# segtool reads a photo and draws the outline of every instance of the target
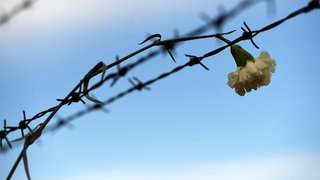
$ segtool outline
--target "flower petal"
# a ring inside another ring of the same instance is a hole
[[[269,53],[265,51],[262,51],[259,57],[255,58],[254,61],[248,60],[245,67],[241,66],[238,67],[235,72],[233,72],[229,73],[228,77],[228,81],[227,83],[230,87],[235,89],[235,92],[241,96],[244,96],[246,92],[250,92],[252,89],[256,90],[260,87],[262,86],[266,86],[270,83],[271,79],[271,73],[274,73],[276,64],[274,60],[270,57]]]

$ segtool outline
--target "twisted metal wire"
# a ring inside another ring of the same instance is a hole
[[[69,99],[69,96],[66,100],[60,99],[56,99],[64,104],[69,105],[74,102],[84,101],[80,99],[86,94],[99,87],[106,81],[112,80],[111,87],[122,77],[123,77],[130,71],[136,67],[158,55],[164,52],[163,48],[160,49],[151,51],[146,55],[139,58],[134,62],[122,67],[119,66],[120,63],[118,63],[118,72],[109,74],[104,80],[103,83],[100,82],[94,85],[86,92],[74,92]],[[206,22],[206,24],[199,27],[185,34],[184,36],[193,36],[201,34],[213,27],[216,28],[220,28],[230,19],[241,12],[258,2],[266,1],[268,3],[271,1],[267,0],[262,0],[258,1],[252,0],[246,0],[242,1],[228,12],[224,12],[211,20]],[[4,130],[0,130],[0,152],[5,152],[12,147],[7,137],[11,133],[18,130],[24,130],[23,126],[7,126],[5,119],[3,129]],[[30,118],[25,118],[21,120],[19,124],[24,124],[28,125],[35,120],[39,119],[49,113],[52,113],[60,105],[56,105],[40,112]],[[19,12],[25,8],[30,7],[32,3],[37,2],[34,0],[26,0],[11,11],[15,13],[9,13],[0,17],[9,17],[11,18],[6,18],[6,22]],[[87,108],[88,111],[95,109],[99,109],[98,105],[94,105]],[[173,49],[178,45],[183,43],[176,44],[174,43],[168,45],[168,48]],[[64,119],[60,119],[56,126],[62,126]],[[7,142],[7,146],[3,146],[2,142],[3,138]],[[73,119],[78,116],[74,115],[66,119]],[[124,96],[121,92],[118,98]],[[134,90],[130,90],[131,93]],[[109,99],[115,99],[114,97]],[[81,114],[81,112],[75,114]],[[28,129],[30,130],[30,126]]]
[[[313,0],[306,6],[290,14],[286,17],[282,19],[268,25],[258,30],[251,31],[248,25],[244,22],[246,29],[242,27],[241,28],[243,31],[242,35],[229,43],[229,44],[225,45],[207,53],[199,57],[191,55],[186,55],[189,59],[189,61],[183,65],[178,66],[171,70],[145,82],[144,83],[140,82],[136,85],[112,97],[111,97],[103,102],[103,105],[98,105],[100,106],[95,105],[89,106],[85,109],[79,111],[65,118],[60,119],[60,121],[65,121],[64,124],[65,124],[86,114],[95,110],[98,110],[128,95],[136,90],[142,90],[143,88],[180,71],[186,67],[195,66],[193,65],[199,64],[207,70],[209,70],[200,62],[204,59],[214,55],[235,44],[241,41],[250,40],[253,45],[257,48],[259,48],[253,40],[253,38],[260,33],[271,29],[276,27],[286,21],[294,17],[303,13],[307,13],[315,9],[320,9],[319,1],[315,1]],[[50,127],[56,129],[59,124]]]
[[[55,114],[62,106],[81,101],[82,103],[86,103],[81,98],[87,93],[92,90],[99,87],[107,81],[112,80],[111,87],[117,82],[119,78],[124,76],[127,72],[142,63],[160,53],[162,51],[153,51],[145,57],[138,59],[136,62],[120,68],[119,64],[123,61],[112,63],[112,66],[118,65],[118,72],[110,74],[102,81],[95,84],[86,92],[82,92],[81,88],[83,81],[81,80],[69,94],[63,99],[57,99],[60,101],[59,105],[55,106],[43,111],[28,119],[26,117],[26,113],[23,111],[24,118],[20,122],[18,126],[7,126],[5,119],[3,130],[0,131],[1,148],[3,151],[2,141],[4,138],[11,149],[11,144],[7,137],[8,134],[17,130],[21,131],[23,138],[24,136],[24,129],[29,129],[30,133],[26,135],[25,148],[21,153],[14,166],[11,170],[8,177],[10,177],[14,172],[17,165],[22,157],[23,152],[26,151],[27,147],[33,143],[36,139],[40,137],[43,130]],[[63,126],[73,119],[76,119],[91,111],[98,110],[111,103],[130,94],[136,90],[149,89],[147,86],[174,74],[180,71],[186,67],[197,65],[200,65],[207,70],[208,69],[201,61],[220,52],[234,44],[235,44],[241,41],[250,40],[253,45],[258,48],[257,44],[253,41],[253,37],[261,33],[272,29],[278,26],[288,20],[304,13],[307,13],[316,9],[320,9],[319,0],[312,0],[305,6],[291,13],[287,16],[258,30],[252,31],[244,21],[244,27],[241,27],[243,34],[226,45],[220,47],[201,56],[186,55],[190,60],[183,65],[181,65],[176,67],[170,71],[162,74],[145,82],[142,82],[138,79],[134,77],[135,82],[130,79],[130,82],[133,86],[104,101],[103,104],[97,104],[89,106],[85,109],[78,112],[66,118],[60,119],[57,124],[52,126],[51,129],[57,129]],[[36,132],[29,127],[30,122],[40,118],[48,113],[51,113],[44,122],[39,124],[36,129]],[[203,29],[199,29],[189,34],[198,33],[202,33]],[[171,47],[176,45],[174,42]],[[169,52],[171,56],[173,55]]]

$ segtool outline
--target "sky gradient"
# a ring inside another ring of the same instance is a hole
[[[320,11],[316,10],[296,17],[275,28],[257,35],[254,40],[261,49],[256,49],[248,40],[239,44],[256,57],[265,49],[277,63],[276,70],[269,85],[240,97],[227,84],[229,73],[235,71],[236,66],[229,49],[202,61],[211,71],[207,71],[198,65],[189,67],[150,86],[151,91],[135,92],[107,106],[109,113],[102,111],[94,111],[73,121],[68,125],[56,131],[44,133],[38,141],[28,149],[29,166],[32,179],[98,179],[121,180],[173,179],[178,180],[198,179],[241,180],[269,179],[276,180],[298,179],[315,180],[320,179],[320,118],[319,103],[320,81],[316,74],[319,64],[319,53]],[[180,0],[151,1],[133,0],[56,1],[40,0],[29,9],[20,13],[6,24],[0,26],[0,100],[0,126],[3,126],[2,118],[7,120],[7,125],[16,126],[23,117],[22,110],[30,117],[57,104],[56,99],[65,97],[69,92],[96,63],[102,60],[107,64],[115,61],[115,56],[123,57],[141,47],[139,43],[151,34],[160,33],[163,39],[171,38],[175,29],[183,35],[206,23],[198,16],[203,12],[214,18],[218,15],[221,4],[227,12],[241,1],[220,1],[192,0],[187,2]],[[202,55],[224,44],[214,39],[185,42],[177,47],[175,56],[177,63],[173,62],[167,54],[157,56],[131,71],[111,89],[108,83],[91,93],[103,101],[132,86],[126,79],[135,76],[144,82],[189,61],[183,54]],[[227,37],[231,40],[241,36],[244,21],[253,29],[259,29],[306,5],[309,1],[300,1],[278,0],[270,13],[265,2],[258,3],[225,23],[223,31],[238,30]],[[23,147],[17,143],[13,149],[0,155],[0,179],[4,179],[7,175]],[[64,107],[57,113],[57,117],[67,117],[86,107],[79,103]],[[26,179],[22,161],[14,174],[13,179]],[[149,52],[147,51],[123,63],[130,63]],[[20,136],[18,131],[9,135],[10,141]],[[10,6],[9,1],[4,1],[0,8],[5,9],[5,5]],[[45,120],[43,118],[32,123],[32,127]],[[213,27],[204,34],[216,33]],[[49,125],[58,121],[55,117]],[[116,73],[116,67],[109,70]]]

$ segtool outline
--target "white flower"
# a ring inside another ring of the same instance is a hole
[[[271,73],[275,73],[275,64],[276,66],[275,60],[271,58],[267,51],[262,51],[259,57],[255,58],[248,52],[239,45],[237,44],[233,44],[230,49],[233,57],[236,63],[237,67],[236,71],[229,73],[228,78],[228,83],[227,83],[230,87],[235,89],[235,92],[239,94],[240,96],[244,96],[246,92],[250,92],[252,89],[256,90],[262,86],[267,86],[270,82],[271,77]],[[222,36],[215,36],[228,44],[232,42]]]
[[[249,92],[253,89],[258,90],[256,89],[262,86],[267,86],[270,82],[271,77],[271,73],[275,73],[275,67],[276,63],[275,62],[266,51],[262,51],[259,57],[258,57],[253,60],[248,59],[246,62],[245,66],[238,66],[238,67],[235,72],[231,72],[228,76],[228,83],[227,83],[231,88],[235,88],[235,92],[242,96],[247,92]]]

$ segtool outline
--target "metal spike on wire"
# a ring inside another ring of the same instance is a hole
[[[255,2],[262,2],[260,1],[245,0],[241,2],[228,12],[226,11],[221,15],[217,17],[212,19],[213,20],[209,22],[204,25],[197,28],[190,32],[185,34],[184,36],[191,36],[200,34],[207,30],[211,26],[210,22],[213,22],[218,20],[221,16],[225,16],[225,17],[221,24],[225,24],[226,20],[231,18],[235,15],[240,13],[240,12],[245,10],[247,8],[255,4]],[[111,73],[103,80],[106,81],[110,79],[117,79],[111,84],[114,85],[116,81],[118,81],[121,76],[122,78],[121,74],[125,74],[130,70],[135,67],[136,67],[141,64],[154,57],[164,51],[161,49],[159,50],[150,51],[146,56],[140,58],[135,62],[127,65],[121,68],[118,72],[119,73]],[[45,110],[40,112],[35,115],[31,118],[28,120],[32,121],[41,118],[47,114],[53,112],[58,106],[59,105],[48,108],[49,109]],[[76,102],[77,99],[83,103],[85,103],[81,100],[77,98],[79,98],[83,97],[83,94],[79,97],[81,90],[79,90],[78,94],[73,94],[72,93],[73,97],[69,97],[69,100],[65,100],[64,104],[65,103],[70,105],[72,102]],[[6,134],[8,134],[15,131],[20,128],[15,127],[15,128],[11,127],[10,131],[6,131]],[[23,7],[31,7],[29,6],[24,6],[30,2],[34,3],[37,0],[26,0],[26,1],[25,5],[20,6]],[[2,16],[7,14],[0,14],[0,19],[2,19]],[[120,63],[116,62],[118,63],[112,63],[115,65],[120,65]],[[180,35],[175,35],[175,37],[180,37]],[[58,101],[62,101],[62,99],[58,99]],[[9,19],[10,19],[14,16],[10,16]],[[243,6],[243,4],[247,4],[246,6]],[[158,37],[160,36],[158,35],[154,35]],[[178,44],[174,44],[175,47]],[[242,2],[247,1],[246,3]],[[94,87],[93,85],[92,90]]]

